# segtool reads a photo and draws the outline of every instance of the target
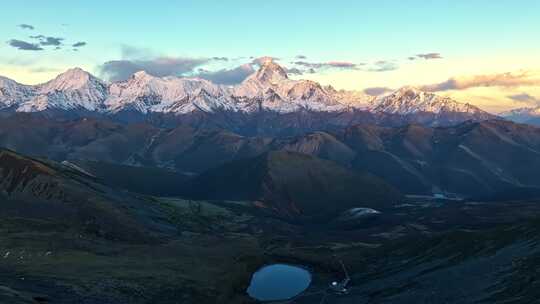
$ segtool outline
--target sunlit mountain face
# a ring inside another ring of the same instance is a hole
[[[6,3],[2,4],[0,62],[0,303],[30,304],[79,303],[93,304],[244,303],[537,303],[539,295],[540,249],[540,69],[538,36],[540,3],[536,1],[497,3],[482,1],[332,2],[284,1],[258,2],[158,1],[139,3],[97,1],[90,3]]]

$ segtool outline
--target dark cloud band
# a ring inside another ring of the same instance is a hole
[[[14,39],[12,39],[7,42],[11,47],[12,47],[16,48],[20,50],[35,51],[40,51],[44,49],[38,44],[28,42],[20,40]]]
[[[27,24],[20,24],[17,26],[23,29],[32,30],[36,29],[34,27],[34,26]]]
[[[540,98],[535,97],[527,93],[521,93],[519,94],[512,95],[506,96],[510,99],[516,101],[523,102],[535,105],[540,105]]]
[[[437,59],[441,59],[443,58],[440,53],[425,53],[423,54],[416,54],[416,58],[424,59],[426,60]],[[410,56],[409,60],[411,58]],[[412,58],[414,58],[413,56]]]
[[[167,76],[180,76],[184,74],[193,72],[195,68],[200,66],[209,62],[209,59],[188,58],[176,57],[159,57],[159,58],[144,60],[116,60],[107,62],[100,66],[99,69],[102,75],[113,81],[119,81],[128,79],[133,74],[139,71],[144,71],[151,75],[160,77]]]
[[[293,71],[299,75],[306,73],[311,74],[315,73],[321,70],[331,69],[354,70],[359,70],[361,66],[365,64],[360,63],[356,63],[344,61],[317,62],[310,62],[302,60],[297,60],[290,63],[296,66]],[[305,56],[300,55],[295,58],[300,59],[305,58]],[[299,74],[298,72],[302,72]]]
[[[371,96],[378,96],[385,93],[392,91],[394,91],[393,90],[387,87],[371,87],[363,90],[364,93]]]
[[[43,46],[58,46],[62,45],[62,40],[63,42],[64,38],[47,36],[41,35],[37,35],[35,36],[30,36],[30,38],[39,40],[39,44]]]
[[[244,80],[250,75],[255,72],[251,64],[246,64],[230,69],[223,69],[216,71],[210,71],[202,70],[197,74],[195,76],[205,79],[217,84],[232,85],[240,83]]]

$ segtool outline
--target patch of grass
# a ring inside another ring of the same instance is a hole
[[[226,208],[217,205],[209,202],[186,200],[169,198],[159,200],[159,205],[166,210],[170,221],[177,226],[180,231],[187,231],[201,233],[213,233],[221,234],[227,232],[239,232],[247,228],[246,223],[254,217],[244,213],[235,213]]]

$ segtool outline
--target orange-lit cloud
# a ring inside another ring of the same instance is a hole
[[[439,83],[427,85],[422,87],[424,90],[436,92],[438,91],[457,90],[463,90],[476,87],[508,87],[531,86],[535,86],[540,85],[540,73],[531,71],[521,71],[517,72],[513,72],[487,75],[478,75],[470,77],[451,78],[445,81]]]
[[[524,102],[526,103],[540,105],[540,98],[532,96],[532,95],[522,92],[524,93],[515,94],[506,96],[509,98],[509,99],[520,102]]]

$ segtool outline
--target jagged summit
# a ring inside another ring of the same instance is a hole
[[[104,100],[108,97],[108,84],[87,72],[79,68],[73,68],[59,75],[54,79],[43,84],[32,86],[22,85],[10,80],[0,81],[0,108],[6,108],[13,109],[18,112],[38,112],[52,109],[69,110],[77,110],[98,111],[102,109]]]
[[[418,95],[426,92],[422,90],[419,87],[410,85],[405,85],[407,86],[404,86],[395,91],[395,93],[406,94],[414,95]]]
[[[150,74],[143,70],[136,72],[133,74],[132,74],[131,78],[139,79],[143,79],[154,78],[154,76]]]
[[[288,78],[286,70],[271,59],[266,59],[261,65],[258,71],[254,75],[255,78],[262,82],[269,83],[279,83],[280,81],[287,80]]]
[[[460,103],[450,98],[437,95],[433,93],[423,91],[416,87],[410,86],[405,86],[386,96],[382,97],[379,101],[374,104],[373,111],[395,114],[406,115],[417,113],[433,113],[437,114],[446,112],[451,113],[466,113],[479,116],[483,118],[488,119],[491,115],[474,106],[467,103]]]

